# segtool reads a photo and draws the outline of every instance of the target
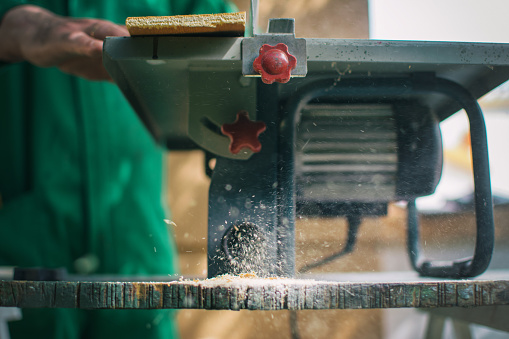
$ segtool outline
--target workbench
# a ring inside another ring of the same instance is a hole
[[[102,281],[88,278],[78,281],[16,281],[4,280],[0,281],[0,306],[7,307],[36,308],[126,309],[161,309],[256,310],[365,309],[410,308],[476,307],[509,305],[509,271],[491,271],[475,279],[461,280],[452,280],[421,278],[411,272],[338,274],[310,276],[304,276],[299,279],[275,278],[257,278],[248,274],[241,277],[226,276],[210,279],[181,279],[170,281],[162,281],[161,277],[154,277],[153,281],[119,281],[118,276],[116,280]]]

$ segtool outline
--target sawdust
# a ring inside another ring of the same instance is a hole
[[[221,275],[213,278],[203,279],[194,279],[192,280],[180,279],[178,283],[187,284],[191,283],[195,285],[211,287],[218,286],[226,287],[239,286],[278,286],[303,285],[312,286],[320,284],[329,284],[332,282],[328,282],[311,279],[303,279],[280,277],[260,277],[254,271],[249,273],[244,273],[236,275],[228,274]]]
[[[231,226],[224,236],[223,241],[223,251],[217,254],[217,260],[225,262],[228,267],[225,271],[236,276],[242,276],[242,274],[251,274],[266,275],[277,270],[276,264],[269,260],[270,256],[270,243],[268,240],[269,235],[261,231],[255,224],[248,222],[244,222],[243,224]]]

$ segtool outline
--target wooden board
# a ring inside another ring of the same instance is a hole
[[[240,12],[236,13],[207,14],[195,15],[163,16],[132,17],[126,18],[126,26],[131,36],[146,35],[211,35],[234,36],[244,36],[246,17],[246,12]]]
[[[155,309],[166,308],[170,309],[249,310],[268,310],[343,309],[375,309],[412,307],[417,308],[452,307],[469,307],[503,305],[509,305],[509,280],[436,280],[397,282],[351,282],[319,281],[310,279],[260,278],[245,275],[241,277],[226,276],[203,280],[187,280],[167,282],[87,282],[65,281],[56,282],[18,281],[0,281],[0,306],[7,307],[36,308],[128,309]]]

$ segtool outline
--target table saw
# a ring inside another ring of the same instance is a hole
[[[462,278],[475,276],[484,272],[490,262],[494,239],[493,216],[485,126],[477,99],[509,78],[508,46],[504,44],[317,39],[295,38],[293,19],[272,19],[266,33],[244,37],[176,36],[138,36],[127,38],[107,38],[104,49],[104,64],[156,141],[169,149],[203,149],[207,155],[207,170],[211,177],[209,196],[208,239],[208,276],[254,272],[261,276],[295,276],[295,215],[345,216],[349,223],[347,246],[337,255],[353,250],[358,226],[363,217],[386,215],[388,202],[408,201],[408,251],[413,267],[423,276]],[[419,247],[419,229],[415,199],[433,193],[441,175],[442,151],[439,122],[463,108],[470,119],[475,186],[477,238],[473,257],[446,262],[434,262],[421,257]]]

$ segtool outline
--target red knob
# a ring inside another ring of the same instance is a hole
[[[266,130],[266,126],[264,122],[260,121],[253,121],[249,119],[248,112],[244,111],[240,111],[237,115],[235,122],[231,124],[223,124],[221,127],[221,132],[230,138],[230,144],[229,149],[232,154],[237,154],[242,148],[248,148],[256,153],[261,151],[261,144],[258,139],[259,135]]]
[[[256,72],[260,74],[264,83],[268,84],[272,84],[274,81],[282,83],[286,83],[290,80],[291,72],[296,66],[297,62],[296,58],[288,52],[288,46],[282,43],[279,43],[275,46],[265,44],[260,48],[259,55],[253,62],[253,67]]]

